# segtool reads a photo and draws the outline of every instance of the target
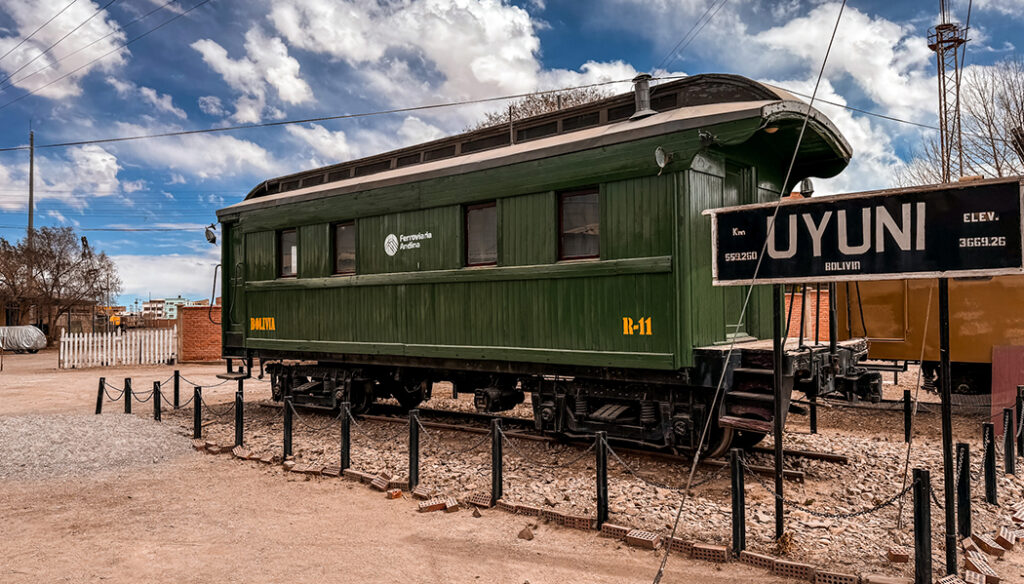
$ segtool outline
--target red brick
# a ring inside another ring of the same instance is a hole
[[[516,513],[517,505],[502,500],[497,501],[497,508],[502,511],[510,513]]]
[[[670,551],[681,554],[687,557],[693,557],[693,543],[694,542],[677,537],[669,537],[667,541]]]
[[[987,584],[999,584],[1000,580],[998,576],[990,566],[986,557],[980,553],[975,551],[967,551],[965,555],[965,568],[980,573],[985,577]]]
[[[1012,516],[1012,520],[1019,525],[1024,524],[1024,509],[1018,511]]]
[[[540,517],[545,520],[552,523],[559,524],[563,524],[564,516],[560,513],[550,508],[543,508],[541,511]]]
[[[656,549],[660,547],[661,543],[661,536],[656,533],[636,529],[629,531],[626,535],[625,540],[627,544],[635,547],[639,547],[647,549]]]
[[[890,548],[887,553],[887,557],[890,562],[897,563],[908,563],[910,560],[910,552],[905,548]]]
[[[388,480],[382,476],[378,476],[371,481],[370,486],[375,489],[381,491],[387,491],[389,484]]]
[[[520,504],[516,504],[516,514],[536,517],[540,516],[541,509],[535,506]]]
[[[596,522],[596,517],[564,514],[563,517],[562,524],[566,527],[574,529],[588,530],[593,529]]]
[[[971,537],[975,544],[985,553],[996,557],[1002,557],[1006,550],[987,535],[983,534],[978,534],[972,533]]]
[[[816,568],[807,564],[776,559],[773,568],[773,573],[779,576],[796,579],[814,581],[816,573]]]
[[[1014,548],[1016,541],[1016,532],[1010,530],[1005,527],[1002,527],[995,539],[995,542],[1003,548],[1007,550],[1011,550]]]
[[[444,510],[446,507],[446,500],[441,498],[436,498],[425,501],[421,501],[418,506],[418,512],[432,512]]]
[[[234,457],[244,459],[248,459],[250,455],[250,451],[246,448],[242,446],[236,446],[232,449],[232,453]]]
[[[768,555],[755,553],[745,550],[740,552],[739,561],[756,567],[771,571],[774,568],[775,558]]]
[[[967,584],[986,584],[986,580],[985,576],[977,572],[970,570],[965,570],[964,581]]]
[[[263,463],[264,464],[271,464],[275,461],[273,455],[266,455],[260,458],[259,457],[259,462]]]
[[[964,580],[955,574],[950,574],[945,576],[944,576],[937,581],[937,584],[964,584]]]
[[[390,489],[385,492],[387,499],[397,499],[402,497],[402,490],[398,489]]]
[[[449,497],[445,499],[445,512],[454,512],[459,510],[460,508],[459,502],[453,497]]]
[[[489,494],[481,492],[476,493],[473,493],[467,498],[467,502],[472,505],[485,508],[491,508],[491,498]]]
[[[195,440],[192,440],[192,444],[195,450],[201,451],[205,449],[206,445],[205,441],[197,439],[193,439]]]
[[[206,449],[206,453],[216,455],[221,453],[221,447],[217,445],[207,445]]]
[[[694,543],[692,552],[694,559],[716,562],[728,562],[729,558],[729,549],[724,546],[710,544]]]
[[[395,489],[408,490],[408,480],[400,480],[390,479],[388,482],[388,489]]]
[[[220,306],[197,306],[185,307],[178,307],[177,329],[178,333],[178,362],[213,362],[221,360],[221,328],[219,324],[214,324],[220,322]]]
[[[846,574],[831,572],[817,571],[813,580],[815,584],[860,584],[860,577],[857,575]]]
[[[601,535],[604,536],[620,539],[624,539],[630,531],[630,528],[609,523],[604,523],[601,527]]]
[[[341,473],[340,466],[334,465],[325,467],[322,471],[322,475],[330,477],[339,477]]]
[[[431,489],[423,485],[418,485],[412,492],[413,498],[422,500],[426,500],[431,498]]]

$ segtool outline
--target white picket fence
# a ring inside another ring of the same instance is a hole
[[[59,348],[59,369],[74,369],[92,367],[165,364],[177,360],[177,327],[164,329],[136,329],[121,333],[70,333],[62,331]]]

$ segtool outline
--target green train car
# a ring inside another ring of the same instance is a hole
[[[745,322],[736,323],[746,289],[712,287],[710,222],[703,209],[774,200],[805,178],[835,176],[848,164],[852,149],[828,119],[812,109],[789,185],[781,185],[808,107],[790,95],[734,75],[699,75],[649,88],[646,75],[638,77],[632,93],[362,159],[264,181],[241,202],[221,210],[224,356],[267,365],[275,400],[291,394],[296,403],[332,408],[346,400],[362,412],[376,399],[390,397],[409,408],[428,398],[434,382],[451,381],[458,392],[474,393],[477,409],[491,413],[511,409],[530,393],[537,429],[570,435],[606,431],[612,438],[668,448],[693,449],[709,416],[714,432],[707,453],[716,456],[735,444],[753,445],[771,430],[773,393],[771,341],[771,300],[770,289],[755,289]],[[832,353],[821,347],[786,350],[785,400],[795,386],[816,391],[878,383],[856,365],[867,351],[864,340],[843,341]],[[724,374],[724,394],[714,403],[715,386]],[[730,341],[737,349],[727,361]]]

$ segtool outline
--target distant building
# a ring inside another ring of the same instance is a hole
[[[142,313],[141,315],[143,319],[153,319],[164,318],[165,300],[163,299],[152,299],[143,303],[142,308]]]

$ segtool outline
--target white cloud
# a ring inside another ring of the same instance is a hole
[[[236,101],[233,119],[240,123],[254,123],[260,121],[267,106],[267,85],[274,87],[280,100],[291,105],[306,103],[314,98],[309,86],[299,75],[300,63],[288,55],[288,49],[279,37],[268,38],[257,26],[247,31],[245,44],[246,56],[239,59],[231,59],[222,45],[210,39],[201,39],[191,44],[192,48],[200,53],[205,63],[223,78],[232,89],[242,94]],[[207,100],[207,106],[213,111],[220,109],[220,103]]]
[[[1005,15],[1019,18],[1024,16],[1024,0],[974,0],[973,7],[978,10],[985,11],[992,11]]]
[[[139,141],[126,145],[117,145],[117,150],[127,160],[144,163],[152,167],[166,169],[178,174],[189,174],[205,179],[253,174],[263,176],[283,170],[267,150],[256,143],[221,134],[196,134],[191,135]],[[150,127],[120,122],[115,124],[120,134],[131,135],[171,131],[179,129],[165,126]]]
[[[151,88],[142,86],[138,86],[132,82],[118,79],[112,76],[108,76],[105,81],[114,88],[118,95],[124,98],[139,98],[148,103],[156,110],[160,112],[172,114],[182,120],[187,119],[187,115],[185,111],[173,105],[172,98],[169,94],[160,94],[155,90]]]
[[[135,181],[126,181],[122,183],[122,187],[125,193],[131,193],[136,192],[142,190],[146,188],[147,184],[145,180],[140,179]]]
[[[203,298],[209,295],[213,281],[214,269],[219,260],[219,247],[209,245],[209,252],[196,254],[165,254],[157,256],[150,255],[116,254],[110,256],[118,268],[118,272],[124,283],[122,294],[130,296],[142,296],[165,297],[181,294],[187,297]],[[197,230],[194,237],[203,238],[201,230]]]
[[[313,154],[308,163],[311,168],[349,160],[428,141],[439,139],[447,135],[443,130],[415,116],[408,116],[396,127],[385,123],[385,127],[372,130],[353,131],[351,140],[344,130],[331,131],[318,124],[311,124],[307,126],[286,126],[288,133],[302,141],[313,150]]]
[[[47,200],[60,201],[77,210],[87,208],[91,199],[114,196],[121,193],[121,184],[117,175],[121,168],[116,156],[97,145],[87,145],[68,149],[65,157],[36,155],[35,199],[37,203]],[[23,192],[28,193],[28,161],[7,165],[0,165],[0,192]],[[0,210],[19,211],[27,208],[27,197],[0,197]]]
[[[187,183],[185,177],[178,173],[171,173],[169,181],[165,184],[171,185]]]
[[[100,6],[94,1],[78,1],[0,62],[0,70],[9,75],[23,69],[11,78],[17,87],[31,91],[39,89],[37,95],[58,99],[81,94],[80,80],[94,70],[113,72],[126,62],[130,53],[125,49],[100,59],[105,54],[112,51],[125,40],[125,33],[119,30],[117,22],[105,11],[97,15],[46,54],[42,54],[47,48],[99,10]],[[69,3],[64,0],[2,0],[0,8],[13,22],[14,28],[10,34],[0,37],[0,54],[4,54]],[[109,37],[80,50],[75,50],[109,34]],[[66,74],[70,74],[67,78],[41,89]],[[83,66],[80,71],[71,72]]]
[[[67,224],[69,223],[76,227],[81,226],[80,222],[74,219],[69,219],[63,215],[60,211],[54,210],[48,210],[46,213],[47,216],[56,219],[59,223],[63,224]]]
[[[621,63],[587,63],[580,72],[564,70],[546,71],[539,60],[540,41],[536,31],[541,26],[525,9],[497,0],[414,0],[380,5],[366,2],[322,0],[282,0],[274,3],[269,19],[291,46],[324,55],[351,65],[364,80],[363,97],[383,96],[392,104],[408,105],[434,101],[459,100],[517,94],[542,89],[560,87],[591,79],[605,79],[610,75],[632,76],[634,69]],[[431,118],[444,117],[452,129],[462,127],[501,104],[486,104],[452,111],[422,114]]]
[[[214,116],[225,116],[228,112],[223,106],[222,102],[219,97],[211,95],[209,96],[202,96],[198,98],[198,106],[203,113]]]

